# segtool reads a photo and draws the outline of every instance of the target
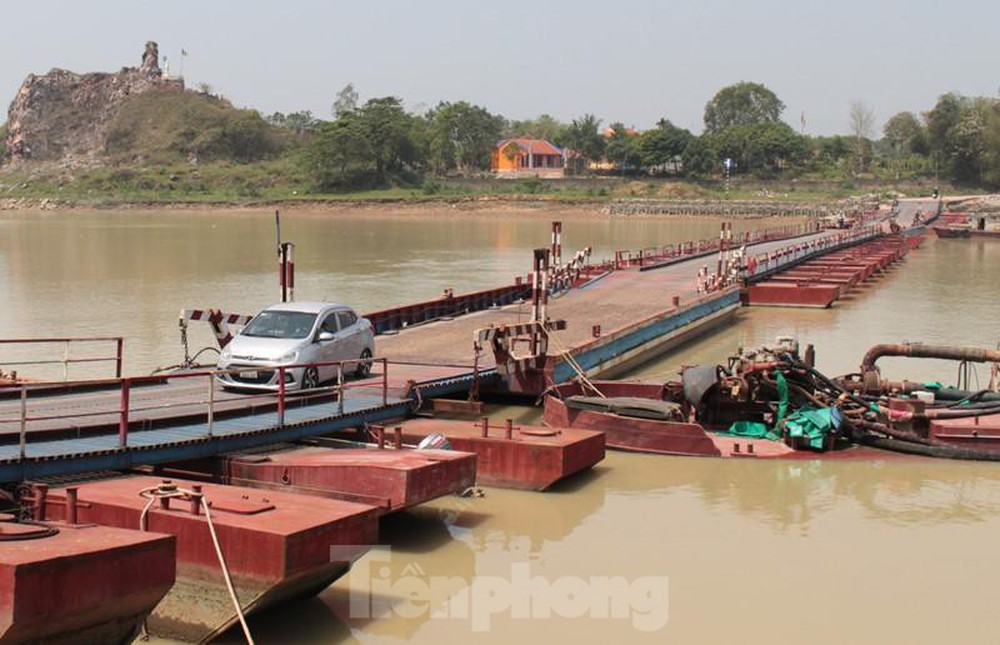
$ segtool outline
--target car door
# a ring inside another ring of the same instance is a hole
[[[317,338],[318,349],[315,361],[320,362],[328,362],[341,360],[339,345],[340,341],[337,311],[331,311],[325,313],[319,328],[319,333],[329,332],[334,335],[333,339],[324,341]],[[335,378],[338,366],[331,364],[319,366],[320,381],[327,381]]]
[[[342,360],[346,360],[359,358],[363,349],[363,339],[360,333],[360,328],[357,315],[349,309],[338,311],[338,319],[344,344],[343,348],[344,354]],[[345,370],[353,371],[355,365],[346,365]]]

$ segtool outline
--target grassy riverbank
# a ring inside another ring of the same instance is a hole
[[[929,193],[930,187],[915,183],[839,182],[799,180],[771,181],[735,180],[727,187],[719,181],[696,182],[647,178],[609,177],[583,177],[560,180],[469,178],[433,178],[409,185],[398,185],[372,190],[331,193],[316,192],[293,160],[283,158],[249,164],[226,162],[137,166],[111,166],[70,169],[53,165],[34,164],[0,171],[0,205],[4,208],[32,208],[43,202],[49,206],[81,206],[110,207],[136,205],[236,205],[268,203],[365,202],[450,202],[474,200],[585,202],[605,202],[618,199],[699,200],[744,200],[807,203],[830,202],[856,195],[877,195],[888,200],[899,194],[915,196]]]

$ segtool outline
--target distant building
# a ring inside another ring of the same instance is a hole
[[[514,178],[536,176],[542,178],[560,178],[564,176],[566,155],[563,149],[546,140],[527,138],[504,139],[495,145],[492,154],[492,169],[498,176]]]

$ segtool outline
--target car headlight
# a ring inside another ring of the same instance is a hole
[[[278,363],[284,363],[293,364],[297,362],[299,351],[291,351],[280,357],[277,360]]]
[[[220,360],[227,361],[232,357],[232,353],[231,349],[227,346],[228,347],[223,348],[220,354]]]

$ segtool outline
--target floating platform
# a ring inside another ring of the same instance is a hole
[[[603,433],[569,428],[549,428],[538,426],[520,426],[488,425],[485,429],[482,421],[477,422],[431,419],[413,419],[401,423],[403,440],[414,444],[433,432],[447,437],[453,449],[477,454],[477,482],[483,485],[516,489],[543,490],[563,479],[592,467],[604,458],[605,442]]]
[[[904,257],[911,248],[910,238],[900,237],[869,241],[859,246],[827,254],[821,257],[809,260],[770,276],[765,280],[751,285],[747,288],[744,298],[750,306],[768,306],[826,308],[845,295],[854,287],[870,279]]]
[[[249,613],[293,598],[314,595],[348,571],[351,559],[360,553],[334,554],[334,548],[377,543],[378,511],[374,507],[335,500],[172,479],[171,484],[186,490],[200,490],[211,510],[213,523],[244,613]],[[187,499],[155,500],[148,513],[147,530],[176,536],[177,582],[148,619],[149,629],[157,635],[185,640],[203,640],[223,632],[238,621],[231,599],[227,592],[203,508]],[[144,476],[128,476],[78,484],[76,510],[80,522],[134,529],[140,527],[140,517],[148,502],[139,492],[158,488],[165,480]],[[46,515],[49,520],[63,520],[66,515],[66,489],[52,489],[47,494]]]
[[[87,524],[67,525],[14,524],[9,516],[1,516],[0,522],[0,616],[0,642],[7,643],[127,643],[137,635],[142,622],[167,593],[175,581],[175,537],[167,535]]]
[[[356,502],[377,507],[382,514],[399,511],[447,495],[460,493],[475,485],[477,456],[466,452],[439,450],[410,450],[310,447],[293,447],[258,453],[226,455],[192,462],[166,465],[161,472],[190,471],[212,477],[221,483],[282,491]]]

